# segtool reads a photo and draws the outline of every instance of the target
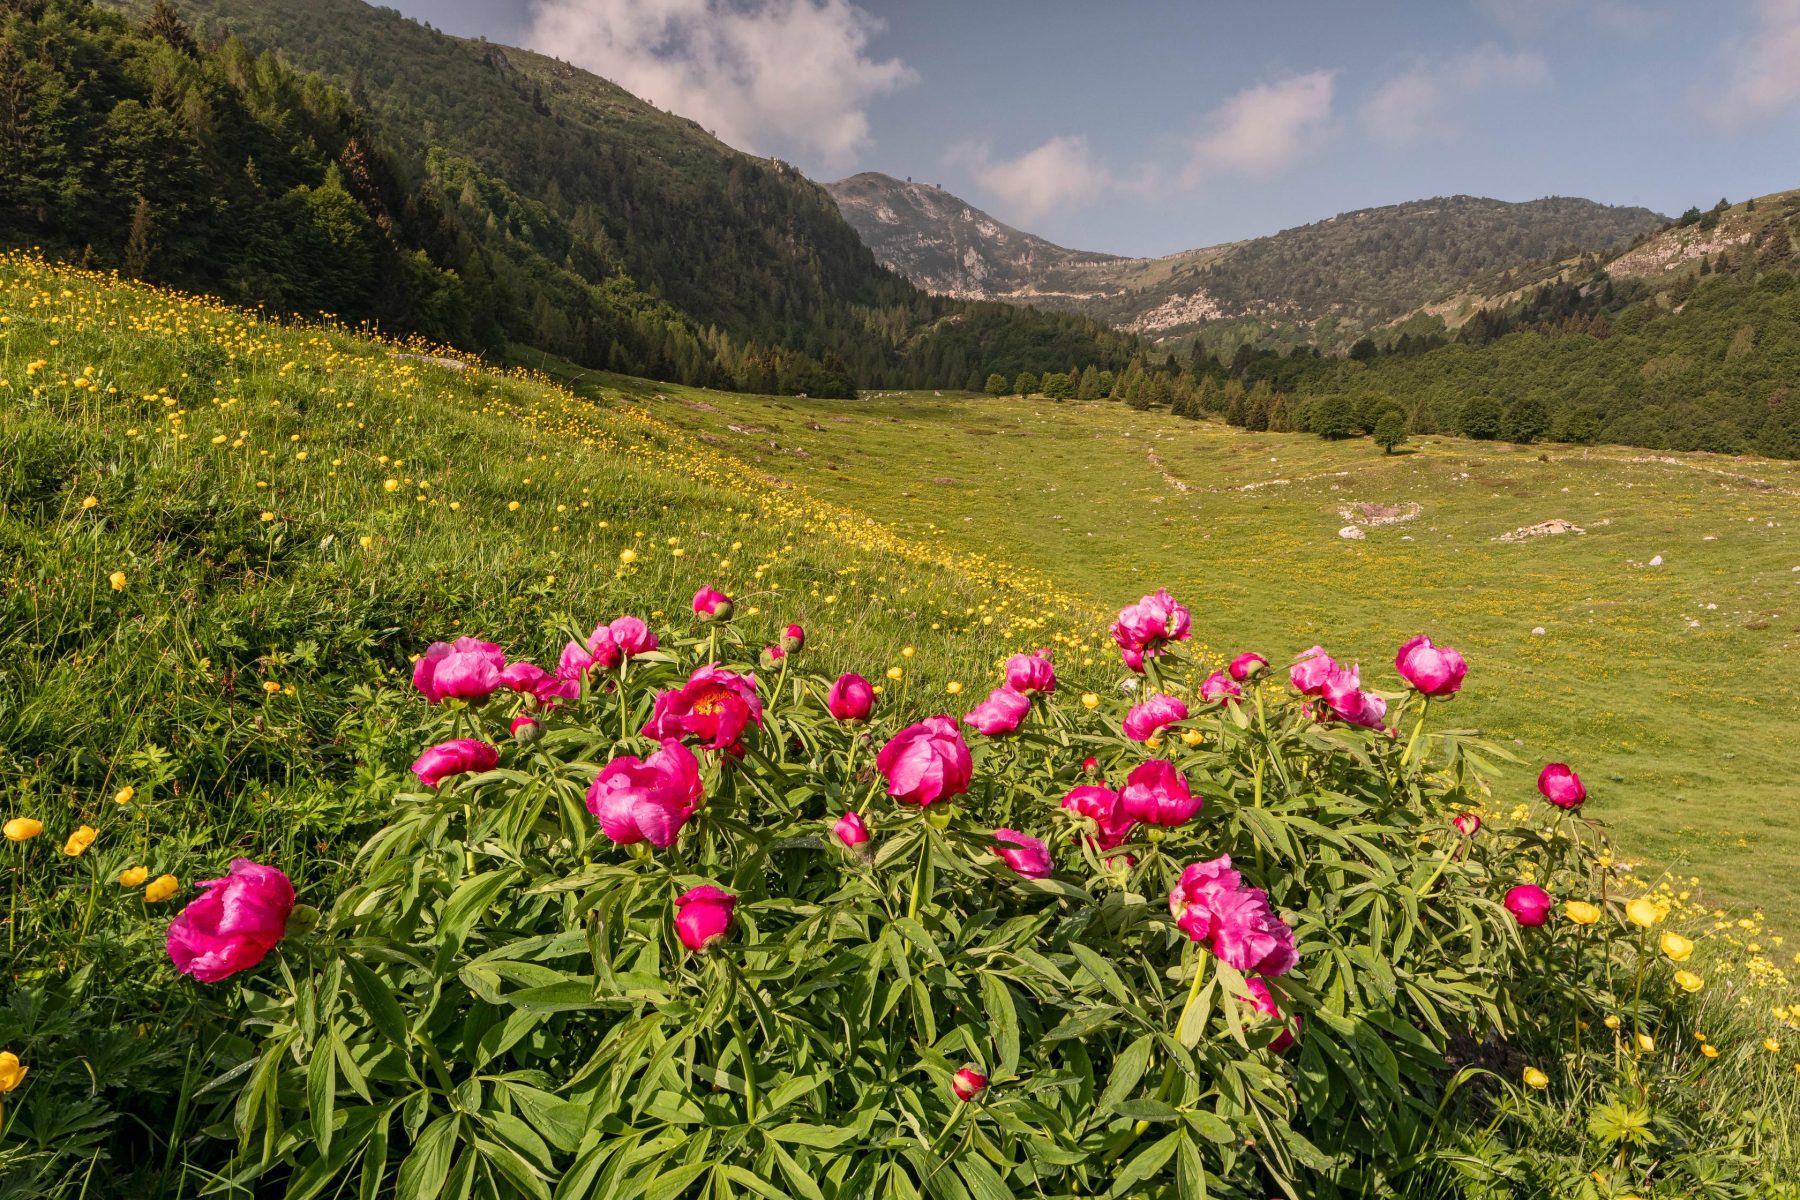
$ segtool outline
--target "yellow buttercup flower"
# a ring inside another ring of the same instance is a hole
[[[946,692],[950,695],[957,695],[961,693],[963,689],[963,685],[958,681],[951,681],[946,686]]]
[[[80,507],[84,510],[91,509],[99,504],[98,496],[88,495],[81,502]]]
[[[1621,1019],[1616,1014],[1610,1014],[1605,1017],[1603,1022],[1608,1029],[1616,1031],[1621,1027]]]
[[[116,805],[123,806],[131,802],[135,797],[135,787],[128,785],[122,787],[115,793],[114,800]]]
[[[265,693],[272,695],[277,693],[281,690],[281,686],[277,681],[263,681],[262,687]]]
[[[1542,1071],[1535,1067],[1526,1067],[1523,1073],[1523,1082],[1528,1086],[1535,1089],[1543,1089],[1547,1087],[1549,1081],[1547,1076]]]
[[[1685,970],[1678,970],[1674,975],[1674,979],[1678,986],[1689,993],[1698,992],[1704,985],[1703,979],[1695,973]]]
[[[10,1051],[0,1051],[0,1094],[10,1093],[17,1088],[29,1072],[29,1068],[22,1064],[17,1055]]]
[[[1650,1034],[1638,1033],[1635,1040],[1639,1050],[1645,1053],[1653,1052],[1655,1048],[1655,1043],[1653,1038]]]
[[[1766,1050],[1771,1053],[1778,1053],[1781,1048],[1781,1044],[1777,1038],[1770,1037],[1765,1039],[1763,1045]]]
[[[1597,905],[1585,901],[1572,900],[1564,902],[1565,917],[1577,924],[1585,926],[1595,924],[1603,914]]]
[[[1100,698],[1096,693],[1088,692],[1082,695],[1080,699],[1082,704],[1085,709],[1092,710],[1097,708],[1100,702]]]
[[[1629,921],[1646,929],[1653,927],[1662,919],[1665,913],[1661,907],[1647,897],[1638,897],[1628,904],[1626,910]]]
[[[175,876],[171,874],[164,874],[149,883],[144,890],[143,896],[145,903],[156,903],[169,899],[178,889],[179,885]]]
[[[117,882],[122,886],[128,888],[134,888],[144,883],[148,876],[148,871],[146,867],[138,866],[127,869],[119,874]]]
[[[1701,1053],[1706,1057],[1710,1059],[1717,1058],[1720,1052],[1716,1047],[1709,1043],[1701,1045]]]
[[[83,854],[92,844],[98,835],[98,830],[84,823],[69,835],[63,848],[63,854],[72,857],[77,857]]]
[[[1694,944],[1690,939],[1670,931],[1666,931],[1660,936],[1659,945],[1664,955],[1674,962],[1685,962],[1693,952]]]
[[[635,550],[627,548],[620,551],[618,557],[620,562],[625,565],[629,565],[636,561],[638,556]]]
[[[8,840],[15,842],[23,842],[39,836],[43,830],[42,822],[32,818],[20,817],[8,820],[0,829],[0,833]]]
[[[1203,736],[1199,730],[1189,729],[1182,733],[1181,738],[1184,744],[1191,747],[1199,745],[1203,741]]]
[[[114,570],[108,577],[109,582],[113,590],[118,591],[122,591],[126,587],[127,581],[127,575],[121,570]]]
[[[903,678],[904,671],[899,665],[889,666],[886,672],[886,678],[897,681]]]

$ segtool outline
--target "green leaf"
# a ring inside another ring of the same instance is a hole
[[[984,973],[979,977],[988,1027],[993,1035],[998,1056],[996,1072],[1001,1078],[1010,1078],[1016,1075],[1020,1050],[1020,1039],[1017,1013],[1010,990],[1004,980],[990,973]]]
[[[854,1137],[856,1132],[854,1128],[821,1126],[802,1123],[788,1123],[766,1131],[767,1136],[776,1140],[822,1149],[833,1149]]]
[[[975,1200],[1014,1200],[1015,1194],[985,1160],[973,1154],[960,1156],[957,1162],[957,1169]]]
[[[321,1155],[329,1155],[333,1134],[332,1126],[335,1107],[335,1098],[338,1040],[334,1034],[326,1038],[323,1045],[315,1045],[307,1065],[307,1099],[314,1137]]]
[[[1120,1115],[1132,1119],[1150,1121],[1171,1121],[1179,1119],[1181,1115],[1179,1111],[1163,1101],[1147,1098],[1122,1101],[1114,1107]]]
[[[353,956],[346,956],[344,961],[359,1001],[380,1033],[395,1046],[404,1052],[408,1046],[408,1033],[404,1014],[392,992],[370,968]]]
[[[1116,1197],[1128,1196],[1137,1185],[1154,1177],[1174,1154],[1183,1139],[1182,1134],[1178,1131],[1170,1133],[1137,1154],[1116,1176],[1109,1194]]]
[[[451,1159],[460,1131],[461,1117],[450,1112],[440,1116],[426,1128],[401,1166],[396,1185],[396,1200],[439,1200],[449,1173]]]
[[[1112,1072],[1098,1102],[1096,1115],[1114,1111],[1138,1085],[1149,1066],[1155,1040],[1154,1035],[1146,1034],[1131,1043],[1115,1060]]]
[[[524,1118],[547,1142],[566,1153],[574,1153],[587,1127],[587,1109],[584,1105],[560,1098],[549,1092],[509,1081],[503,1085]]]
[[[1103,986],[1120,1004],[1128,1006],[1132,1005],[1132,997],[1114,968],[1097,952],[1078,942],[1070,943],[1070,950],[1090,976]]]

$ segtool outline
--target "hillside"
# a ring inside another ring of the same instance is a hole
[[[880,261],[931,293],[981,299],[1028,299],[1035,303],[1080,302],[1094,295],[1043,291],[1042,282],[1076,266],[1128,263],[1118,256],[1067,249],[1006,225],[933,184],[902,181],[878,172],[866,172],[824,185],[850,223]]]
[[[2,74],[16,95],[0,195],[7,241],[284,311],[329,311],[499,354],[556,353],[586,364],[713,386],[844,395],[859,385],[961,385],[992,362],[1028,361],[1036,371],[1129,357],[1130,340],[1083,319],[932,298],[877,264],[822,190],[782,163],[736,152],[685,119],[658,110],[603,80],[529,52],[448,37],[390,11],[347,0],[292,5],[266,0],[199,0],[180,6],[129,3],[123,16],[85,0],[52,0],[10,16]],[[280,230],[298,228],[290,263],[281,252]]]
[[[1357,337],[1496,270],[1534,265],[1568,251],[1611,249],[1666,222],[1652,211],[1560,197],[1517,203],[1466,196],[1437,198],[1351,212],[1264,237],[1146,260],[1067,250],[1010,228],[940,189],[867,173],[829,186],[847,218],[880,259],[926,288],[951,294],[1018,299],[1083,313],[1162,342],[1197,333],[1214,349],[1270,338],[1281,343],[1346,346]]]

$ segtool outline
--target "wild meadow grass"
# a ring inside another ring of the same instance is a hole
[[[1699,875],[1710,898],[1800,929],[1800,897],[1790,866],[1800,858],[1799,793],[1789,748],[1800,725],[1800,683],[1788,665],[1800,642],[1800,466],[1790,462],[1609,447],[1524,446],[1429,437],[1390,457],[1368,442],[1256,433],[1113,405],[900,392],[855,402],[753,398],[608,379],[672,422],[711,439],[750,468],[802,484],[824,499],[854,504],[906,535],[1025,563],[1096,603],[1126,580],[1192,597],[1202,634],[1224,658],[1243,648],[1286,653],[1316,643],[1366,664],[1419,630],[1474,654],[1491,685],[1459,702],[1457,717],[1544,757],[1585,764],[1598,807],[1618,833],[1623,854],[1675,878]],[[1498,536],[1559,517],[1586,532],[1501,543]],[[1365,503],[1405,519],[1362,527],[1363,540],[1340,538]],[[1503,798],[1528,796],[1533,773],[1519,770],[1500,785]]]
[[[1006,654],[1047,645],[1070,677],[1122,701],[1106,610],[1165,583],[1193,608],[1200,666],[1255,648],[1280,664],[1317,641],[1373,678],[1413,632],[1462,648],[1473,683],[1434,723],[1480,727],[1528,763],[1503,771],[1481,807],[1494,826],[1543,836],[1527,769],[1551,757],[1578,764],[1624,860],[1654,864],[1636,874],[1596,858],[1612,906],[1646,887],[1696,942],[1697,994],[1655,999],[1651,1051],[1617,1020],[1629,980],[1597,980],[1595,1009],[1574,1009],[1542,1040],[1468,1048],[1483,1075],[1416,1173],[1420,1195],[1673,1196],[1671,1179],[1718,1178],[1717,1196],[1789,1195],[1800,1172],[1800,1033],[1780,930],[1797,905],[1784,870],[1796,836],[1783,818],[1795,792],[1783,759],[1796,708],[1790,653],[1795,468],[1690,456],[1651,462],[1631,451],[1531,451],[1431,440],[1406,457],[1293,436],[1241,434],[1117,408],[911,395],[831,403],[695,392],[609,377],[578,398],[543,378],[445,365],[438,350],[271,323],[207,302],[10,257],[0,267],[0,815],[42,821],[40,836],[0,844],[0,1052],[18,1053],[27,1076],[0,1075],[0,1196],[195,1195],[218,1182],[234,1130],[220,1063],[251,1061],[254,1033],[225,1016],[250,995],[176,977],[162,949],[168,918],[238,854],[282,864],[308,904],[328,905],[359,846],[385,818],[431,720],[406,686],[412,659],[432,640],[477,633],[548,666],[563,641],[622,611],[673,624],[702,584],[732,593],[745,628],[805,623],[811,671],[868,673],[893,712],[962,712],[989,689]],[[1420,504],[1416,519],[1341,540],[1339,507]],[[1504,545],[1493,536],[1555,516],[1587,533]],[[1660,961],[1646,934],[1619,961]],[[64,843],[82,825],[96,832],[80,854]]]

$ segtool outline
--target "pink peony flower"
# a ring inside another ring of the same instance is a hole
[[[1178,927],[1194,941],[1204,941],[1212,933],[1214,909],[1221,898],[1236,892],[1241,886],[1241,875],[1232,868],[1229,855],[1222,855],[1216,859],[1187,865],[1170,894],[1170,909]]]
[[[714,663],[699,667],[682,687],[657,694],[652,713],[642,730],[644,735],[659,740],[690,735],[707,748],[722,749],[734,745],[750,725],[763,726],[763,709],[755,689],[755,676],[737,674]]]
[[[202,983],[214,983],[257,965],[282,939],[295,903],[295,890],[285,872],[240,857],[230,862],[228,877],[199,882],[202,894],[187,905],[168,927],[165,946],[175,968]]]
[[[1049,649],[1040,649],[1032,654],[1015,654],[1007,660],[1005,668],[1007,685],[1020,692],[1027,693],[1037,692],[1048,693],[1056,690],[1056,676]]]
[[[1167,760],[1155,759],[1142,763],[1129,774],[1125,788],[1121,791],[1121,809],[1131,819],[1152,825],[1173,826],[1187,822],[1202,808],[1203,798],[1191,794],[1187,780]]]
[[[1162,727],[1187,719],[1189,715],[1186,703],[1176,697],[1161,693],[1155,693],[1139,704],[1132,707],[1123,721],[1123,731],[1129,739],[1140,742],[1149,741]]]
[[[1338,664],[1324,652],[1322,647],[1315,646],[1303,653],[1290,669],[1290,682],[1295,689],[1306,695],[1320,695],[1329,681],[1340,673]],[[1352,686],[1356,683],[1353,677]],[[1353,667],[1351,674],[1355,674]]]
[[[603,633],[614,645],[624,659],[657,650],[659,644],[658,638],[640,618],[630,615],[622,615],[609,623],[595,628],[590,640],[598,641]]]
[[[987,1088],[989,1079],[975,1068],[965,1067],[954,1074],[952,1081],[952,1090],[958,1100],[967,1102],[972,1100]]]
[[[856,811],[849,811],[839,818],[833,826],[832,832],[842,845],[848,848],[854,848],[862,845],[870,840],[870,835],[861,816]]]
[[[459,637],[454,643],[433,642],[414,665],[413,684],[431,703],[436,704],[447,698],[474,700],[486,698],[501,686],[501,672],[505,665],[505,656],[498,645],[467,637]]]
[[[695,595],[692,602],[692,609],[701,622],[730,621],[734,611],[733,601],[723,593],[711,587],[702,587]]]
[[[1126,840],[1136,822],[1122,810],[1119,794],[1103,787],[1087,785],[1074,788],[1062,801],[1061,807],[1093,821],[1096,827],[1096,834],[1092,839],[1097,850],[1104,851],[1111,850]]]
[[[622,657],[620,650],[603,626],[585,641],[569,641],[560,654],[557,676],[568,681],[578,681],[582,674],[590,670],[609,670],[617,667]]]
[[[703,795],[699,764],[693,753],[675,738],[664,739],[660,748],[642,759],[632,756],[616,757],[604,766],[588,790],[585,805],[595,817],[603,834],[618,845],[630,845],[646,841],[659,848],[670,846],[698,807]]]
[[[725,937],[731,923],[737,897],[712,885],[702,885],[685,892],[675,900],[676,911],[674,925],[680,941],[690,952],[701,953]]]
[[[1121,648],[1121,658],[1125,665],[1132,671],[1136,673],[1143,673],[1146,656],[1146,652],[1133,648]]]
[[[791,623],[786,626],[780,639],[781,646],[788,653],[796,653],[803,649],[806,639],[805,631],[802,626],[796,623]]]
[[[1510,911],[1521,926],[1535,927],[1544,925],[1553,906],[1553,898],[1542,888],[1532,884],[1521,884],[1510,889],[1504,897],[1503,904]]]
[[[1256,1012],[1282,1023],[1285,1027],[1282,1033],[1270,1044],[1269,1049],[1276,1053],[1283,1053],[1295,1043],[1303,1021],[1296,1015],[1290,1023],[1282,1013],[1269,987],[1262,979],[1252,976],[1245,980],[1251,1003]]]
[[[1367,728],[1382,728],[1387,706],[1385,700],[1360,689],[1357,667],[1337,670],[1324,682],[1321,695],[1334,715],[1347,723]]]
[[[1455,648],[1435,646],[1427,636],[1421,635],[1406,642],[1399,650],[1396,657],[1396,668],[1408,684],[1423,694],[1432,697],[1453,695],[1460,689],[1467,670],[1463,657]]]
[[[1566,763],[1550,763],[1543,768],[1538,779],[1538,790],[1549,802],[1561,808],[1572,810],[1584,803],[1587,794],[1580,778]]]
[[[1190,637],[1191,618],[1188,609],[1174,601],[1167,589],[1160,589],[1153,594],[1144,596],[1135,604],[1122,609],[1112,628],[1112,636],[1122,651],[1153,652],[1171,643]]]
[[[1268,661],[1262,655],[1252,652],[1246,652],[1233,659],[1228,668],[1229,673],[1232,679],[1240,681],[1248,680],[1260,675],[1268,669]]]
[[[1242,698],[1242,687],[1224,672],[1215,671],[1201,683],[1200,694],[1203,700],[1209,703],[1219,702],[1227,698]]]
[[[986,700],[972,708],[964,718],[965,722],[988,737],[1015,732],[1030,709],[1031,703],[1028,696],[1005,684],[992,691]]]
[[[1453,820],[1452,824],[1458,833],[1465,837],[1473,837],[1482,828],[1482,821],[1479,815],[1471,812],[1466,812],[1457,815]]]
[[[520,660],[507,665],[500,673],[500,685],[511,691],[535,696],[540,688],[554,681],[554,677],[533,663],[525,660]]]
[[[1291,970],[1298,960],[1291,929],[1271,910],[1266,892],[1259,888],[1242,888],[1221,896],[1214,906],[1210,948],[1217,957],[1239,971],[1255,971],[1273,978]]]
[[[829,690],[826,699],[826,707],[833,717],[842,722],[858,722],[867,721],[872,713],[875,697],[872,686],[866,678],[854,673],[846,673],[838,678]]]
[[[1008,828],[996,828],[993,835],[995,840],[994,853],[1021,877],[1036,879],[1048,877],[1053,871],[1053,859],[1047,845],[1041,840]]]
[[[467,773],[477,773],[493,769],[498,764],[499,756],[495,747],[477,739],[463,738],[446,741],[428,748],[412,763],[411,770],[428,787],[436,788],[444,779]]]
[[[764,648],[760,656],[760,663],[765,670],[773,670],[779,667],[787,656],[786,650],[778,643]]]
[[[925,806],[966,793],[972,779],[972,759],[953,719],[947,715],[936,715],[907,727],[893,736],[877,754],[876,767],[888,779],[888,794],[903,803]]]

